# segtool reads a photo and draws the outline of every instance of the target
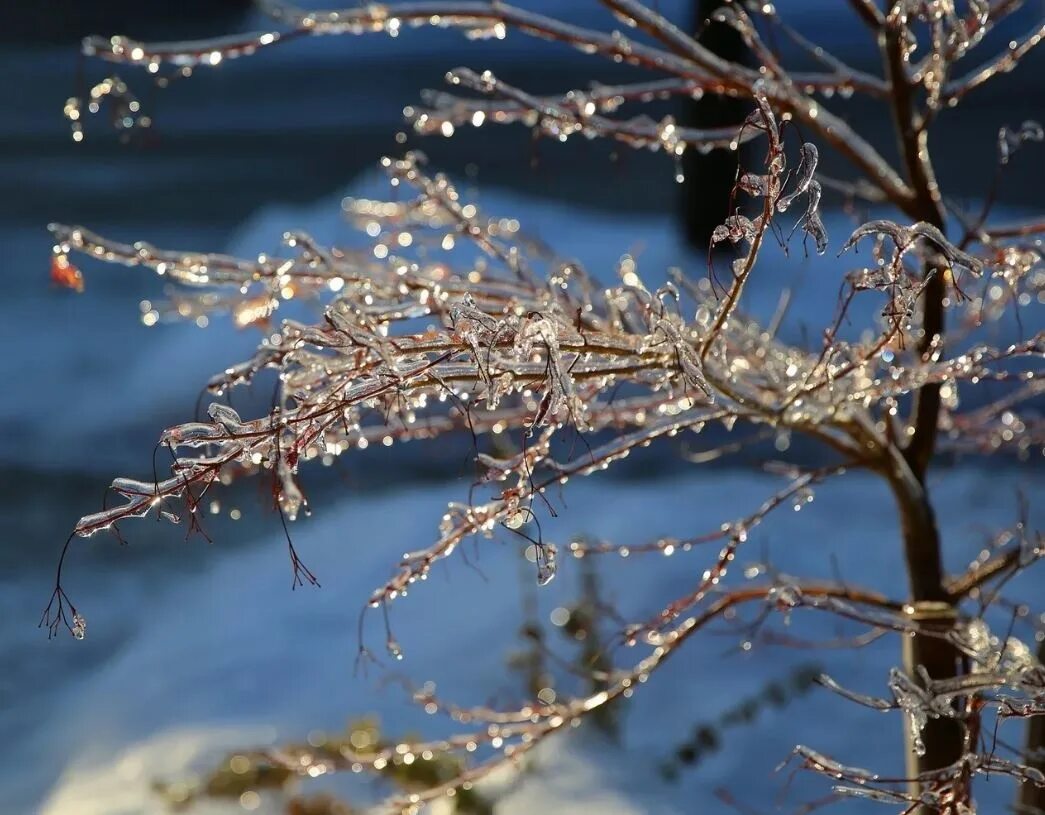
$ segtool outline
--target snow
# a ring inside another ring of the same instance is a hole
[[[510,539],[481,542],[476,557],[482,576],[456,556],[391,608],[394,630],[406,653],[405,662],[363,676],[354,674],[356,616],[370,590],[387,575],[398,553],[431,540],[445,501],[461,497],[467,486],[457,484],[317,501],[315,518],[294,526],[298,551],[323,582],[322,589],[292,591],[283,542],[274,531],[247,549],[208,548],[200,573],[158,582],[152,577],[114,591],[106,575],[77,576],[77,602],[88,619],[88,641],[61,640],[46,647],[63,651],[89,647],[113,625],[130,629],[121,647],[104,653],[99,664],[71,667],[66,683],[34,702],[34,727],[20,745],[19,761],[0,761],[0,787],[14,797],[4,812],[49,815],[126,815],[164,811],[148,788],[155,778],[174,780],[208,765],[229,749],[303,738],[309,731],[339,728],[348,719],[374,712],[388,733],[443,733],[439,720],[422,715],[388,677],[401,670],[416,683],[434,679],[441,694],[460,704],[512,697],[520,681],[504,669],[505,654],[517,647],[522,592],[534,590],[532,573],[520,584],[519,544]],[[705,634],[690,643],[626,703],[621,747],[582,731],[557,738],[538,754],[539,770],[509,790],[503,812],[675,813],[718,810],[713,791],[723,787],[753,806],[775,800],[787,776],[772,771],[798,741],[856,764],[880,766],[898,756],[899,718],[884,719],[818,690],[725,735],[725,747],[672,784],[661,782],[656,767],[695,727],[802,663],[821,662],[837,680],[869,693],[884,693],[885,671],[897,661],[895,640],[882,641],[856,652],[807,651],[758,645],[748,654],[737,653],[739,635]],[[853,474],[818,490],[815,502],[798,514],[785,507],[757,530],[737,560],[741,566],[769,555],[775,567],[791,574],[831,578],[830,551],[845,578],[898,595],[899,550],[887,492],[865,475]],[[582,532],[633,545],[662,534],[693,534],[747,512],[780,482],[761,474],[699,470],[684,478],[633,483],[591,478],[568,488],[561,517],[542,522],[551,540]],[[978,552],[987,529],[1014,521],[1018,483],[1031,496],[1045,487],[1043,474],[963,469],[940,472],[931,486],[939,504],[950,569],[958,570]],[[666,556],[608,558],[598,564],[608,598],[627,619],[644,619],[665,599],[685,592],[716,549]],[[537,592],[541,618],[576,596],[578,563],[567,558],[555,582]],[[815,612],[798,612],[792,634],[831,637],[832,625]],[[793,804],[819,789],[800,774],[785,799]],[[380,626],[372,619],[366,641],[380,647]],[[1004,795],[1003,784],[981,785],[981,795]],[[641,657],[638,649],[617,652],[622,661]],[[1033,594],[1034,581],[1013,591]],[[0,711],[0,731],[12,713]],[[739,567],[726,583],[741,581]]]
[[[296,542],[324,588],[293,593],[281,538],[228,530],[215,548],[183,550],[170,542],[132,549],[115,570],[97,554],[116,545],[106,539],[78,544],[91,558],[73,574],[76,600],[88,619],[88,640],[45,643],[33,617],[49,589],[38,577],[4,581],[2,635],[15,667],[0,683],[4,698],[20,702],[0,708],[0,734],[20,751],[16,761],[0,761],[5,812],[50,815],[115,815],[162,811],[148,788],[153,778],[177,778],[212,761],[231,747],[272,743],[376,711],[389,733],[434,726],[397,691],[353,674],[356,614],[402,551],[430,542],[446,501],[465,495],[461,485],[316,500],[316,519],[296,526]],[[27,419],[21,399],[2,403],[2,460],[88,470],[104,483],[115,474],[147,475],[149,452],[163,423],[185,419],[204,379],[249,352],[257,338],[216,318],[205,331],[185,324],[147,330],[138,323],[137,299],[157,296],[157,282],[135,271],[91,266],[86,297],[60,300],[53,293],[25,295],[22,307],[0,323],[0,341],[34,335],[37,345],[28,354],[8,356],[8,378],[21,393],[66,393],[40,402]],[[798,740],[864,765],[895,754],[899,722],[879,720],[821,692],[730,734],[725,747],[673,785],[660,784],[656,765],[701,722],[812,655],[778,648],[737,656],[735,638],[710,637],[682,652],[627,707],[624,747],[603,746],[576,734],[540,751],[541,772],[505,798],[505,811],[679,812],[721,808],[712,793],[721,785],[753,804],[771,800],[784,781],[771,771]],[[489,583],[456,559],[393,609],[396,634],[408,655],[403,667],[418,681],[433,678],[460,703],[513,691],[518,683],[504,668],[504,655],[516,647],[520,608],[517,545],[484,543],[479,564]],[[675,481],[571,483],[564,517],[546,527],[554,540],[579,531],[635,544],[656,535],[701,532],[749,510],[772,489],[767,477],[709,469]],[[741,561],[757,560],[768,543],[776,565],[794,574],[832,577],[828,552],[838,550],[842,572],[897,595],[898,553],[888,494],[858,473],[826,490],[802,513],[785,512],[757,532]],[[580,259],[594,275],[609,281],[619,255],[631,251],[648,283],[655,286],[672,264],[702,275],[705,261],[684,248],[669,217],[590,211],[494,189],[476,197],[485,213],[519,217],[525,230]],[[1010,523],[1015,515],[1016,472],[964,469],[942,475],[937,491],[952,570],[963,568],[982,544],[983,530]],[[789,259],[772,243],[748,292],[750,310],[770,314],[784,285],[797,287],[787,328],[795,336],[834,313],[843,259],[806,257],[796,242]],[[662,599],[684,594],[710,555],[605,561],[603,570],[615,604],[631,619],[645,619]],[[240,255],[272,250],[285,227],[299,225],[327,243],[351,238],[340,216],[341,193],[305,206],[268,206],[242,226],[225,249]],[[855,660],[814,653],[839,680],[871,693],[883,692],[885,670],[896,661],[894,642],[869,647]],[[542,615],[576,595],[575,563],[566,559],[558,579],[539,593]],[[375,171],[351,184],[343,194],[369,197],[385,194],[385,179]],[[828,213],[833,247],[849,234],[850,224],[841,214]],[[1039,472],[1024,474],[1023,489],[1031,496],[1045,485]],[[56,326],[41,332],[36,314],[56,308]],[[177,246],[181,235],[126,235]],[[368,468],[368,480],[395,483],[395,474]],[[810,785],[800,777],[792,783],[792,801]],[[170,559],[185,557],[188,567],[172,570]],[[802,626],[823,627],[823,621],[801,618]],[[377,453],[363,467],[381,468]],[[131,527],[133,538],[156,536]]]

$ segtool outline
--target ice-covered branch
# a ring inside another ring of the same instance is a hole
[[[1021,38],[1010,41],[1003,52],[977,68],[945,85],[941,95],[943,104],[956,104],[963,96],[999,75],[1009,72],[1029,53],[1045,39],[1045,23],[1042,23]]]
[[[211,67],[299,37],[315,35],[358,35],[380,32],[396,36],[406,28],[425,26],[462,29],[467,36],[503,38],[509,30],[567,44],[582,51],[697,83],[711,94],[765,95],[774,108],[799,120],[848,159],[895,203],[906,206],[913,200],[910,189],[873,146],[803,90],[841,90],[870,82],[847,72],[799,76],[801,85],[786,75],[771,79],[754,69],[719,58],[656,12],[634,0],[605,0],[608,6],[629,25],[644,31],[664,47],[660,48],[621,34],[576,26],[500,2],[414,2],[378,4],[332,11],[303,11],[272,0],[266,4],[275,19],[291,28],[288,32],[271,32],[199,42],[149,44],[122,37],[89,37],[84,43],[84,53],[112,62],[140,66],[155,74],[168,64],[186,73],[197,67]],[[75,128],[82,131],[78,104]]]
[[[572,134],[612,139],[637,149],[662,149],[671,156],[679,157],[685,149],[698,149],[702,152],[718,149],[736,149],[741,144],[759,136],[757,131],[741,125],[711,129],[696,129],[680,126],[669,116],[657,122],[644,115],[626,119],[611,119],[595,111],[620,105],[621,91],[630,94],[651,94],[663,91],[624,89],[601,90],[595,95],[572,91],[560,99],[535,97],[498,79],[490,72],[476,73],[464,68],[458,68],[447,75],[449,83],[505,98],[509,104],[479,103],[446,95],[429,95],[435,107],[425,110],[409,110],[408,117],[418,132],[452,135],[454,127],[467,123],[477,127],[487,122],[501,124],[519,122],[538,129],[547,136],[564,142]],[[695,88],[700,85],[686,84]]]

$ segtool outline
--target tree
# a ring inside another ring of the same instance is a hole
[[[120,37],[86,39],[84,53],[121,66],[186,73],[314,35],[394,34],[418,25],[459,28],[471,37],[535,36],[650,71],[650,81],[537,97],[488,73],[457,69],[446,75],[451,86],[474,95],[435,94],[428,107],[407,109],[414,131],[450,136],[461,126],[520,122],[559,141],[575,134],[663,151],[677,161],[689,153],[757,146],[758,164],[738,172],[735,209],[711,234],[711,244],[735,252],[727,268],[647,289],[630,257],[620,262],[620,284],[604,289],[576,263],[564,263],[517,238],[514,226],[483,219],[447,177],[429,172],[418,152],[382,160],[393,185],[413,195],[397,202],[355,201],[349,216],[376,239],[370,254],[322,246],[300,232],[286,234],[287,257],[244,259],[119,244],[81,227],[53,226],[56,276],[69,275],[73,250],[114,263],[151,268],[180,289],[175,311],[228,310],[240,326],[268,321],[286,299],[313,298],[326,304],[315,325],[286,319],[251,359],[216,376],[207,389],[216,398],[274,369],[279,383],[270,413],[247,419],[215,398],[204,420],[171,427],[159,441],[174,457],[169,477],[146,481],[118,478],[110,488],[123,502],[79,520],[69,542],[155,511],[197,527],[196,508],[207,492],[232,476],[270,477],[274,502],[286,528],[308,504],[296,477],[302,462],[376,443],[388,444],[464,430],[472,435],[479,478],[467,501],[449,505],[433,544],[407,554],[366,604],[385,618],[389,654],[403,656],[387,622],[390,606],[468,538],[507,530],[533,546],[539,584],[554,578],[560,551],[540,534],[540,516],[555,512],[547,490],[608,467],[641,447],[719,422],[753,429],[718,452],[727,454],[781,432],[806,436],[832,456],[821,468],[785,467],[788,484],[749,514],[686,540],[656,540],[628,552],[671,554],[717,540],[722,546],[692,590],[623,632],[646,655],[612,671],[602,689],[577,699],[535,702],[517,711],[455,707],[426,692],[417,701],[462,723],[464,731],[438,749],[486,754],[449,778],[389,802],[409,810],[462,789],[631,691],[708,624],[741,607],[818,609],[902,636],[903,666],[886,679],[890,696],[868,696],[821,677],[821,684],[859,705],[902,712],[909,746],[906,778],[885,779],[800,745],[794,751],[800,766],[834,778],[836,793],[869,797],[912,811],[971,812],[974,779],[991,773],[1014,778],[1025,810],[1042,809],[1041,717],[1045,712],[1045,668],[1014,630],[999,638],[982,621],[984,608],[1005,603],[1002,586],[1043,556],[1042,538],[1023,517],[963,574],[947,575],[927,474],[943,449],[1025,458],[1040,455],[1045,427],[1038,412],[1045,331],[1002,345],[990,344],[991,326],[1042,303],[1045,274],[1039,240],[1045,221],[994,223],[992,187],[981,210],[966,213],[950,201],[931,161],[930,135],[943,113],[1018,64],[1045,36],[1045,23],[970,68],[995,29],[1020,6],[1010,0],[849,2],[880,51],[883,77],[861,72],[793,32],[772,4],[729,3],[714,15],[738,33],[757,68],[719,57],[639,0],[601,0],[631,31],[588,30],[498,2],[415,2],[305,13],[277,1],[265,3],[282,30],[204,42],[147,44]],[[902,530],[907,596],[889,598],[850,583],[783,578],[726,585],[730,565],[754,528],[781,506],[807,500],[814,485],[862,468],[889,484]],[[797,228],[820,255],[830,240],[819,211],[825,192],[892,210],[898,220],[878,218],[858,226],[840,246],[843,254],[871,244],[871,263],[845,275],[838,310],[812,348],[785,342],[743,311],[744,292],[767,240],[786,240],[781,222],[798,207]],[[622,106],[695,94],[744,99],[746,114],[738,123],[701,129],[619,113]],[[900,167],[832,111],[827,97],[863,95],[891,110]],[[111,77],[65,107],[79,141],[85,115],[110,100],[123,129],[146,123],[126,84]],[[271,754],[266,761],[299,772],[387,766],[395,751],[356,753],[347,749],[321,756]],[[484,259],[460,269],[409,257],[411,245],[452,247],[465,240],[482,251]],[[62,563],[43,624],[83,637],[86,625],[61,586]],[[986,733],[1012,716],[1031,720],[1025,752],[1003,759]],[[1043,141],[1041,126],[1028,122],[999,130],[997,180],[1025,141]],[[786,32],[818,63],[814,71],[789,71],[771,45],[774,32]],[[832,149],[852,169],[853,179],[830,179],[819,170],[819,148]],[[882,302],[876,318],[856,337],[847,328],[855,302]],[[573,542],[567,553],[576,558],[619,550],[614,544]],[[316,582],[287,535],[295,585]],[[956,396],[990,386],[973,409],[962,409]],[[1033,610],[1014,609],[1014,625],[1027,626]],[[514,450],[490,441],[518,437]]]
[[[687,150],[682,155],[684,210],[684,221],[687,237],[698,249],[709,246],[715,228],[733,214],[738,204],[732,193],[742,158],[739,150],[727,152],[719,151],[704,153],[698,150]],[[748,64],[746,46],[737,28],[715,18],[715,12],[727,5],[716,0],[699,0],[696,4],[697,20],[695,35],[698,41],[717,57],[738,64]],[[746,101],[740,97],[700,93],[687,102],[683,123],[698,129],[733,125],[747,116]],[[750,158],[744,155],[743,162]]]

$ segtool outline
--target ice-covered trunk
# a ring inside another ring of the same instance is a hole
[[[956,623],[956,610],[944,588],[939,535],[933,510],[923,486],[909,471],[892,483],[900,511],[905,560],[909,580],[911,600],[909,614],[912,622],[927,634],[903,638],[903,664],[908,676],[921,684],[921,668],[934,680],[956,676],[960,668],[959,654],[952,644],[941,637]],[[919,730],[913,717],[905,718],[906,775],[912,778],[923,772],[947,766],[958,760],[962,754],[964,733],[960,721],[952,718],[930,718]],[[910,794],[917,794],[920,785],[912,782]]]
[[[935,718],[928,721],[920,733],[909,723],[905,730],[906,764],[907,776],[912,777],[919,773],[951,764],[959,759],[962,753],[963,728],[957,719]],[[905,670],[914,677],[918,666],[923,667],[933,679],[952,677],[957,673],[958,654],[949,641],[931,636],[918,636],[904,638],[903,657]],[[920,629],[942,635],[954,627],[956,620],[955,607],[949,603],[940,601],[923,601],[912,604],[909,615]],[[912,784],[912,792],[918,788],[918,784]]]
[[[905,672],[918,682],[922,668],[933,679],[951,678],[960,674],[961,664],[957,650],[940,636],[954,627],[958,612],[945,587],[940,537],[932,504],[925,485],[925,476],[934,448],[940,398],[938,385],[924,386],[915,396],[914,409],[915,434],[904,453],[908,469],[905,478],[896,488],[900,511],[904,551],[910,589],[912,620],[929,633],[905,638],[903,651]],[[905,734],[907,773],[910,778],[922,772],[949,766],[963,754],[964,730],[957,718],[930,718],[920,736],[912,731],[909,723]],[[934,302],[933,288],[928,286],[924,295],[923,320],[925,335],[921,350],[926,354],[930,342],[942,329],[942,303]],[[926,274],[942,280],[944,270],[926,265]],[[921,806],[911,811],[919,815],[933,811]],[[911,794],[917,793],[920,785],[912,781]],[[930,313],[936,309],[941,312],[935,317]],[[938,296],[942,302],[942,289]]]

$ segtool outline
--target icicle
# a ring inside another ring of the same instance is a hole
[[[1030,141],[1039,142],[1045,141],[1045,130],[1040,123],[1033,121],[1024,121],[1020,127],[1014,130],[1006,126],[1000,128],[998,138],[998,152],[1000,164],[1007,164],[1015,152],[1025,143]]]
[[[226,431],[231,434],[242,432],[244,425],[238,413],[232,407],[219,403],[215,402],[208,405],[208,415],[217,423],[224,427]]]
[[[553,544],[542,544],[537,551],[537,582],[539,586],[544,586],[551,582],[556,575],[558,566],[557,559],[557,547]]]
[[[818,161],[818,151],[815,145],[811,143],[804,143],[800,148],[800,162],[796,174],[795,188],[789,193],[783,196],[777,201],[776,208],[778,212],[782,213],[786,211],[794,201],[808,190],[813,181]]]

